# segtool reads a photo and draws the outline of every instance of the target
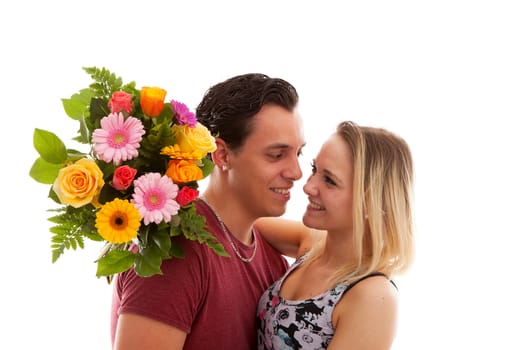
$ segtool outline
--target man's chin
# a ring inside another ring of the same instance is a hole
[[[266,208],[266,210],[264,210],[263,217],[278,217],[282,216],[285,212],[286,210],[286,206],[282,206],[276,207],[278,206],[274,206],[270,208]]]

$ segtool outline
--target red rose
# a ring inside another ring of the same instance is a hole
[[[131,184],[137,172],[137,169],[132,168],[127,165],[124,165],[117,168],[113,176],[112,184],[115,189],[120,190],[126,190]]]
[[[186,186],[179,190],[177,195],[176,200],[180,205],[180,206],[184,206],[188,204],[197,198],[199,194],[198,190]]]
[[[128,114],[132,112],[132,95],[123,91],[115,91],[112,95],[111,99],[108,104],[112,113],[118,113],[124,111],[126,111]]]

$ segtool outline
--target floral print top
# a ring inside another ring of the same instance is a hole
[[[326,349],[334,334],[334,328],[332,322],[332,314],[334,308],[344,294],[362,279],[350,284],[340,283],[333,288],[313,298],[305,300],[287,300],[280,297],[280,291],[283,282],[289,274],[301,264],[304,259],[304,256],[295,262],[285,274],[265,291],[259,301],[257,313],[257,327],[258,349],[277,349],[281,350],[292,349]],[[374,273],[363,278],[363,279],[374,276],[384,274]]]

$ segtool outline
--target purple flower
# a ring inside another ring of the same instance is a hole
[[[173,100],[170,101],[173,111],[173,112],[178,121],[180,125],[188,125],[192,127],[196,125],[197,121],[194,113],[189,110],[189,109],[184,103]]]

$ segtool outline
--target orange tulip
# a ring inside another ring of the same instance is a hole
[[[140,102],[141,107],[144,113],[148,116],[152,118],[158,117],[162,111],[164,107],[164,100],[168,91],[158,87],[143,87],[141,91]]]

